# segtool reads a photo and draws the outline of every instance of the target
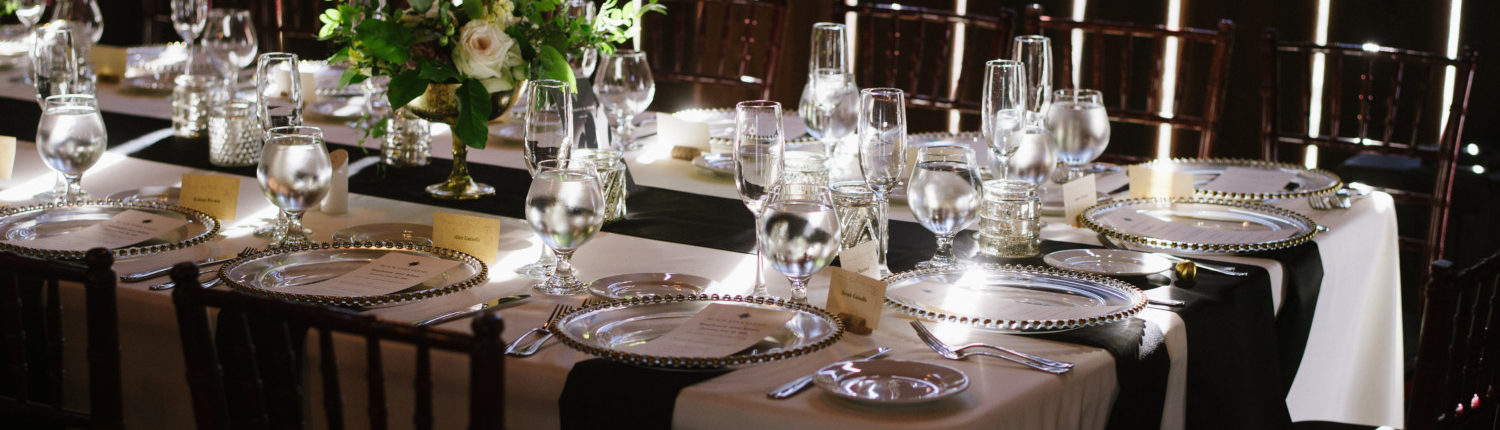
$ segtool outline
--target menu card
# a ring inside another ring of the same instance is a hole
[[[1296,233],[1290,229],[1271,229],[1260,224],[1247,223],[1237,218],[1218,219],[1211,214],[1202,214],[1198,216],[1199,220],[1194,221],[1191,214],[1174,214],[1172,219],[1162,219],[1147,213],[1125,213],[1111,217],[1106,223],[1116,228],[1142,236],[1182,242],[1213,244],[1257,243],[1285,239]]]
[[[989,291],[983,291],[937,282],[926,281],[900,288],[892,292],[893,296],[904,299],[910,303],[917,303],[931,310],[956,315],[981,318],[1009,320],[1064,320],[1098,316],[1098,309],[1084,306],[1054,306],[1026,303],[1008,298],[1004,295]]]
[[[1130,183],[1130,198],[1157,198],[1190,197],[1194,194],[1193,185],[1193,175],[1185,173],[1178,173],[1168,169],[1155,169],[1143,166],[1130,166],[1127,171]]]
[[[658,137],[664,142],[670,145],[692,147],[705,152],[710,152],[710,123],[681,119],[674,115],[657,114]]]
[[[461,261],[397,252],[390,252],[359,268],[330,279],[315,283],[295,287],[295,293],[335,296],[364,296],[389,294],[406,289],[433,278],[459,265]]]
[[[837,267],[829,267],[831,274],[831,283],[825,310],[845,319],[847,330],[854,334],[867,335],[877,328],[883,308],[886,287],[886,283],[871,277]]]
[[[1078,217],[1082,212],[1096,203],[1098,199],[1096,189],[1095,175],[1090,174],[1062,185],[1064,209],[1064,217],[1070,225],[1079,226]]]
[[[184,174],[181,181],[182,185],[179,200],[181,206],[203,212],[217,219],[226,221],[235,219],[240,181],[238,177],[215,175]]]
[[[845,270],[869,277],[879,278],[878,251],[878,242],[872,239],[863,242],[853,247],[842,250],[839,255],[841,267]]]
[[[642,344],[620,348],[627,351],[640,354],[660,356],[707,357],[725,357],[750,347],[778,331],[785,330],[785,326],[795,315],[795,311],[770,309],[719,303],[711,303],[697,314],[662,336]]]
[[[16,138],[8,136],[0,136],[0,180],[8,180],[12,176],[16,150]]]
[[[1213,180],[1202,186],[1203,189],[1226,192],[1249,193],[1265,193],[1283,190],[1297,174],[1279,169],[1268,169],[1241,167],[1228,167]]]
[[[494,264],[497,259],[497,253],[499,245],[500,223],[498,219],[439,212],[433,212],[433,236],[434,246],[451,249],[466,253],[487,264]]]
[[[133,210],[128,210],[114,216],[109,219],[62,235],[19,241],[5,241],[10,244],[32,248],[54,250],[82,251],[96,247],[103,247],[113,249],[133,245],[160,236],[165,233],[189,224],[187,219],[161,215]]]

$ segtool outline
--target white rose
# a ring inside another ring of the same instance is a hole
[[[492,22],[484,20],[473,20],[462,27],[453,55],[455,65],[460,73],[468,77],[481,80],[491,93],[512,89],[514,85],[512,68],[522,62],[518,47],[513,39],[503,32],[500,26]]]

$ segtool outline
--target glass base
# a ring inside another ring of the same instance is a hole
[[[495,187],[473,181],[471,177],[465,177],[458,179],[451,178],[443,183],[430,185],[424,189],[431,197],[447,200],[471,200],[495,194]]]
[[[555,267],[555,262],[550,261],[547,263],[535,262],[522,266],[514,271],[515,273],[527,278],[538,279],[546,279],[550,277]]]
[[[546,280],[538,282],[532,286],[532,290],[537,293],[545,295],[567,296],[580,295],[588,293],[584,283],[575,279],[571,282],[563,282],[557,279],[549,278]]]
[[[913,267],[916,269],[928,269],[952,267],[958,265],[957,261],[933,259],[918,263]]]

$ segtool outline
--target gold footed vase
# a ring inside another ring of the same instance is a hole
[[[448,200],[467,200],[476,199],[495,194],[494,186],[476,182],[468,171],[466,158],[468,147],[453,133],[453,166],[449,176],[444,182],[427,186],[425,191],[432,197]],[[407,104],[406,109],[418,117],[429,121],[445,123],[452,127],[456,124],[459,114],[459,102],[456,94],[461,84],[453,84],[429,84],[425,92]],[[513,90],[491,94],[492,107],[489,120],[493,120],[508,111],[515,99]]]

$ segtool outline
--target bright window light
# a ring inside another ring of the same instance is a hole
[[[1472,156],[1476,156],[1480,154],[1480,149],[1478,145],[1474,143],[1470,143],[1466,145],[1466,153]]]
[[[951,53],[949,99],[957,99],[958,82],[962,72],[963,60],[965,49],[965,30],[966,26],[962,23],[954,23],[953,53]],[[948,112],[948,131],[954,133],[959,132],[961,115],[959,111],[951,108]],[[966,14],[968,0],[954,0],[954,13],[961,16]]]
[[[1311,95],[1309,103],[1308,137],[1316,137],[1321,127],[1322,104],[1325,69],[1325,59],[1323,53],[1314,53],[1312,58],[1311,77]],[[1329,16],[1330,0],[1319,0],[1317,9],[1314,42],[1318,44],[1326,44],[1329,22]],[[1304,163],[1307,168],[1315,168],[1318,163],[1318,152],[1316,146],[1307,145]]]
[[[1461,20],[1462,0],[1451,0],[1446,55],[1450,58],[1456,58],[1458,54],[1460,29]],[[1439,130],[1440,135],[1444,132],[1449,116],[1449,109],[1452,102],[1452,94],[1454,89],[1456,76],[1456,68],[1448,65],[1445,69]]]
[[[1175,106],[1175,89],[1177,77],[1177,66],[1179,58],[1179,40],[1175,37],[1168,37],[1165,44],[1164,73],[1161,86],[1162,97],[1160,115],[1171,119]],[[1158,128],[1157,158],[1167,158],[1171,157],[1172,138],[1173,134],[1170,125],[1162,124]],[[1180,25],[1181,0],[1168,0],[1166,27],[1175,31]]]

